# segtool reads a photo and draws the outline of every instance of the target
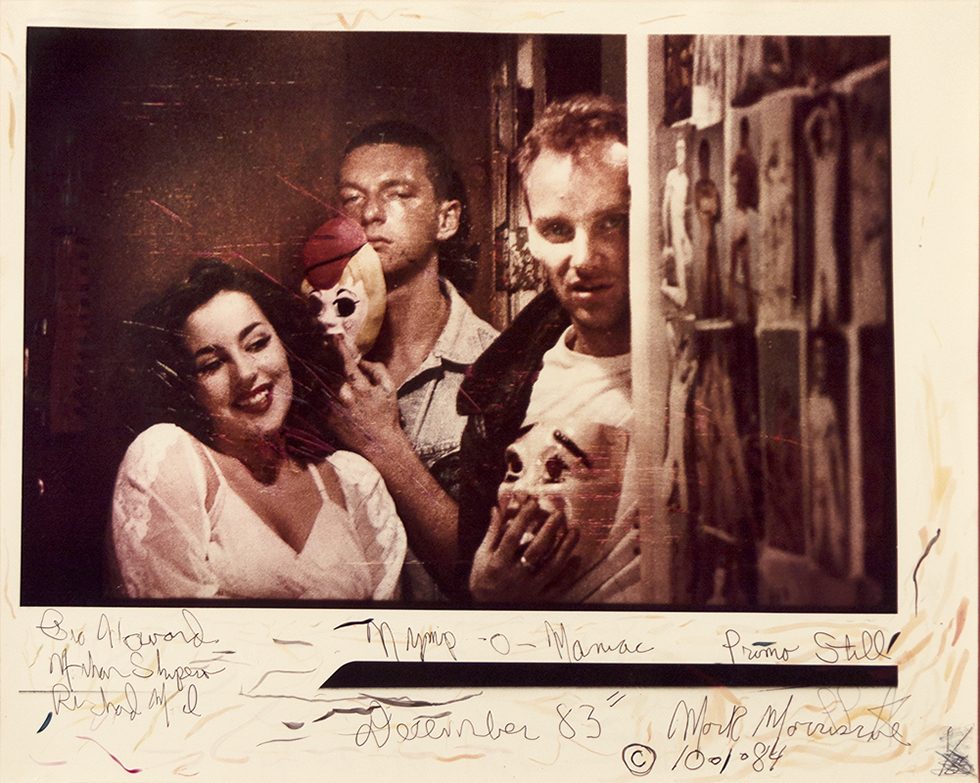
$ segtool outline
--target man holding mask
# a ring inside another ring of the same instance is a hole
[[[456,412],[455,400],[466,369],[494,339],[497,331],[475,315],[451,282],[442,275],[450,264],[460,264],[459,251],[467,229],[464,190],[442,145],[423,130],[404,122],[384,122],[364,128],[347,146],[337,179],[341,211],[359,224],[380,260],[387,292],[384,320],[372,349],[362,362],[338,340],[348,380],[340,390],[340,406],[330,414],[331,426],[346,447],[366,457],[382,474],[408,532],[411,554],[406,564],[408,599],[422,601],[442,599],[432,576],[446,589],[451,583],[457,555],[456,503],[458,447],[465,419]]]
[[[633,417],[631,397],[628,223],[629,201],[625,110],[605,96],[579,96],[549,105],[526,137],[516,157],[529,219],[529,250],[546,271],[551,288],[537,297],[472,367],[459,395],[459,411],[469,416],[461,447],[460,546],[465,557],[473,557],[468,586],[475,601],[631,602],[640,600],[638,530],[632,453],[628,445]]]

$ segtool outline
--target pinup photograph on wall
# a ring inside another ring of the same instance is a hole
[[[25,605],[389,605],[427,607],[622,607],[881,610],[895,597],[894,417],[892,365],[889,40],[689,35],[649,39],[650,171],[628,170],[625,36],[30,28],[28,38],[21,602]],[[638,264],[662,294],[670,361],[652,368],[665,393],[663,454],[643,465],[634,442],[635,367],[649,358],[631,354],[629,279]],[[672,539],[643,544],[670,550],[669,601],[656,600],[641,567],[647,475],[668,476],[663,505]],[[651,247],[629,254],[630,189],[649,187]]]
[[[889,39],[692,35],[650,39],[651,124],[651,191],[659,208],[652,245],[670,330],[678,335],[670,384],[668,469],[686,474],[686,490],[672,506],[673,528],[688,545],[690,570],[675,589],[694,605],[888,607],[895,603],[895,465],[893,339],[890,278],[891,255]]]

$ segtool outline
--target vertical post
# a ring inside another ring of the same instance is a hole
[[[641,573],[645,602],[661,604],[670,602],[674,596],[671,574],[673,544],[664,496],[666,477],[661,469],[666,439],[666,411],[669,365],[666,324],[661,304],[660,283],[660,265],[656,263],[653,238],[658,233],[659,193],[652,193],[649,183],[661,182],[656,145],[661,142],[657,118],[663,116],[663,42],[661,37],[629,36],[627,42],[628,106],[631,194],[630,265],[633,395],[635,414],[634,442],[641,494],[639,508],[640,520]]]
[[[864,576],[865,549],[864,482],[868,480],[864,473],[863,447],[860,420],[860,383],[861,349],[859,328],[852,324],[845,329],[847,357],[847,413],[842,412],[848,437],[842,444],[847,462],[848,487],[849,551],[850,563],[848,576],[859,579]]]

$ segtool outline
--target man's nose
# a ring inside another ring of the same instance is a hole
[[[367,225],[371,223],[384,222],[386,217],[384,202],[378,196],[366,196],[364,201],[360,216],[360,224]]]
[[[578,229],[570,243],[569,266],[577,270],[586,270],[595,265],[600,253],[599,247],[592,233],[586,229]]]

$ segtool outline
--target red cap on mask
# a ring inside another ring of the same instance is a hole
[[[309,283],[317,290],[329,289],[336,285],[352,256],[368,241],[362,228],[356,221],[338,214],[320,226],[306,242],[303,249],[304,274]]]

